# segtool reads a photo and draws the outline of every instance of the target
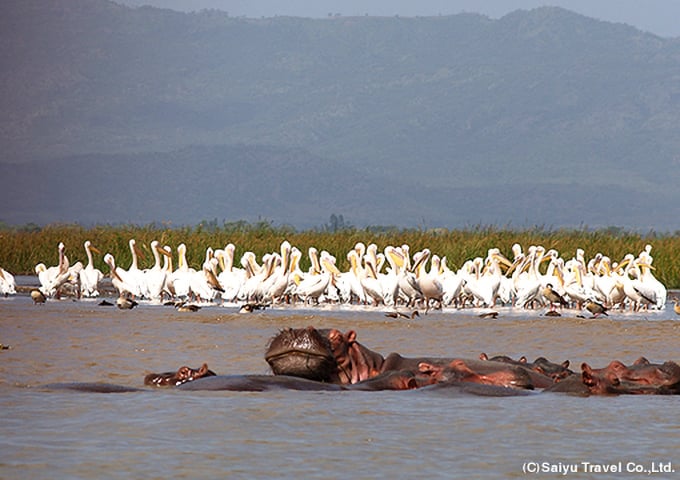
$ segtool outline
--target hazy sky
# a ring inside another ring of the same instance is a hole
[[[529,9],[545,5],[560,6],[587,16],[607,21],[630,24],[640,29],[665,37],[680,37],[680,1],[676,0],[115,0],[116,2],[133,6],[148,5],[186,11],[213,8],[227,11],[230,15],[254,17],[284,15],[310,17],[326,17],[329,13],[347,15],[381,15],[388,16],[399,15],[406,16],[448,14],[467,12],[481,13],[496,19],[516,9]]]

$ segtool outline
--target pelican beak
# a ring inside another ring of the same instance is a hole
[[[516,267],[515,263],[511,262],[503,255],[499,253],[495,253],[491,255],[500,263],[506,266],[508,269]]]
[[[102,252],[99,249],[92,245],[90,245],[90,250],[96,253],[101,255]]]
[[[329,260],[324,258],[321,262],[326,270],[330,273],[334,275],[338,275],[341,273],[335,264],[334,264]]]
[[[159,253],[167,257],[171,258],[173,256],[168,251],[163,248],[159,246],[155,248]]]

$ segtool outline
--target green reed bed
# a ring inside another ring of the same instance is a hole
[[[57,245],[62,241],[66,247],[66,254],[72,264],[78,261],[87,262],[83,244],[88,239],[102,254],[95,254],[95,266],[107,274],[109,270],[102,260],[105,253],[113,254],[118,264],[126,269],[132,260],[128,241],[133,237],[144,254],[139,261],[141,269],[153,265],[153,257],[149,245],[153,239],[173,249],[176,267],[176,248],[181,242],[187,246],[187,259],[191,267],[198,268],[203,263],[207,248],[223,248],[230,242],[236,246],[235,263],[237,267],[244,252],[253,251],[260,260],[264,253],[278,251],[282,241],[287,240],[302,251],[301,269],[309,268],[308,247],[326,250],[337,258],[338,266],[342,271],[348,268],[346,254],[358,241],[365,244],[376,243],[380,252],[388,245],[409,245],[411,254],[428,247],[435,255],[446,256],[450,268],[457,269],[466,261],[478,256],[485,257],[489,248],[497,248],[512,260],[512,244],[519,243],[525,252],[530,245],[541,245],[548,249],[555,248],[564,259],[572,258],[578,248],[584,249],[586,259],[591,259],[598,251],[618,262],[628,253],[638,254],[647,244],[651,244],[656,277],[669,288],[680,289],[680,238],[679,234],[635,233],[616,229],[598,230],[547,230],[539,228],[522,230],[515,230],[492,227],[479,227],[457,230],[438,229],[434,230],[410,229],[346,228],[333,232],[322,230],[297,231],[289,227],[275,227],[265,222],[254,224],[238,222],[219,226],[214,225],[177,228],[159,225],[136,226],[132,225],[84,227],[77,225],[50,225],[45,227],[0,229],[0,266],[15,274],[33,274],[35,265],[42,262],[49,266],[58,264]]]

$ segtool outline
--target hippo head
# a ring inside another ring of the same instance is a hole
[[[291,328],[280,331],[270,342],[265,357],[275,375],[285,375],[301,377],[318,381],[341,384],[352,384],[372,378],[380,373],[384,360],[383,356],[367,348],[356,340],[356,332],[350,330],[346,334],[336,329],[317,329],[311,327],[296,329]]]
[[[612,361],[608,366],[598,369],[593,369],[587,363],[582,364],[582,380],[592,394],[661,394],[678,393],[680,389],[680,366],[673,362],[666,362],[662,364],[653,364],[642,358],[629,367],[618,361]]]
[[[560,364],[557,364],[549,361],[543,357],[539,357],[532,363],[532,369],[553,379],[554,382],[558,382],[567,378],[575,372],[569,369],[570,361],[566,360]]]
[[[523,389],[533,389],[534,387],[529,374],[521,368],[501,362],[488,362],[480,363],[458,359],[454,359],[446,366],[435,365],[422,361],[418,366],[420,374],[429,375],[435,383],[456,382],[467,382]]]
[[[265,359],[275,375],[286,375],[300,377],[323,382],[331,381],[332,374],[336,369],[336,361],[328,338],[320,331],[310,326],[306,328],[290,328],[282,330],[274,337],[270,341],[265,354]]]
[[[144,380],[145,385],[161,387],[164,386],[178,386],[196,379],[209,376],[215,376],[215,373],[209,369],[205,362],[198,370],[187,366],[182,366],[175,372],[153,373],[146,376]]]

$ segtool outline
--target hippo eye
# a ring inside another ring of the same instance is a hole
[[[620,384],[620,379],[617,377],[613,377],[611,380],[611,384],[614,386],[619,386]]]

